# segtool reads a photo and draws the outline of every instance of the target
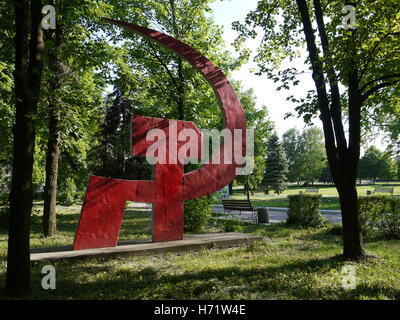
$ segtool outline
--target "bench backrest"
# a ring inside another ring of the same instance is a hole
[[[375,187],[375,188],[374,192],[377,193],[375,192],[384,193],[393,193],[394,191],[394,187]]]
[[[222,200],[222,203],[224,207],[224,209],[237,210],[243,210],[241,211],[249,210],[253,210],[251,203],[249,200]]]

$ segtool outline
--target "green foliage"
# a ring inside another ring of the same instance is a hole
[[[284,133],[282,137],[282,146],[285,152],[286,157],[288,162],[288,172],[287,177],[289,182],[298,182],[302,180],[302,175],[301,177],[303,163],[302,159],[301,144],[301,134],[297,128],[291,128]]]
[[[322,195],[289,195],[289,207],[287,223],[289,225],[295,225],[305,227],[309,227],[318,228],[324,226],[324,220],[320,213],[319,208],[321,201]]]
[[[397,39],[399,30],[398,7],[398,0],[379,0],[371,2],[363,1],[357,2],[356,10],[357,20],[357,32],[348,32],[341,27],[343,15],[340,13],[344,5],[343,1],[335,0],[324,0],[320,1],[325,19],[325,27],[329,53],[325,52],[322,58],[324,73],[327,74],[329,69],[336,71],[339,83],[348,86],[348,71],[356,64],[362,74],[359,87],[366,96],[363,124],[370,122],[380,114],[393,115],[394,108],[398,110],[398,99],[400,67],[398,63],[400,43]],[[255,38],[260,31],[264,38],[259,48],[255,60],[258,64],[258,72],[265,75],[279,83],[279,89],[288,89],[299,84],[299,76],[305,71],[291,65],[287,69],[281,70],[282,61],[293,61],[298,58],[301,48],[304,44],[303,26],[300,13],[296,1],[288,0],[279,0],[275,1],[259,1],[256,8],[248,14],[244,22],[236,22],[232,25],[239,34],[235,46],[240,47],[246,39]],[[291,97],[296,106],[296,113],[308,123],[318,112],[315,89],[300,97]],[[309,10],[311,22],[316,20],[314,3],[307,2]],[[348,48],[350,43],[356,44],[357,48],[356,54]],[[394,126],[398,119],[390,115],[391,122]],[[318,30],[313,32],[317,40],[321,40]],[[378,123],[382,123],[382,117],[378,117]],[[382,110],[382,105],[386,106],[386,110]],[[344,109],[348,106],[343,102]],[[377,87],[383,83],[387,85]],[[307,63],[312,64],[308,58]]]
[[[396,178],[397,170],[396,164],[391,157],[389,152],[383,152],[371,145],[366,151],[363,157],[359,160],[358,175],[359,178],[380,179],[388,181]]]
[[[318,180],[321,182],[326,183],[333,183],[333,179],[331,173],[330,166],[329,168],[329,163],[326,161],[324,166],[321,172],[321,174]]]
[[[201,231],[210,219],[212,215],[212,209],[213,205],[211,196],[206,196],[201,198],[185,201],[184,208],[184,228],[185,232],[195,233]]]
[[[387,196],[365,196],[359,197],[360,219],[362,232],[366,236],[380,235],[389,238],[396,239],[400,239],[400,198]]]
[[[302,171],[303,179],[309,183],[313,183],[314,181],[318,179],[324,166],[326,159],[324,139],[323,131],[316,127],[312,127],[305,130],[304,131],[301,136],[302,144],[301,151],[302,155],[301,156],[303,164],[303,169]]]
[[[242,221],[236,218],[232,218],[234,219],[230,219],[222,220],[222,225],[224,232],[243,232],[244,229]]]
[[[77,192],[77,188],[74,180],[73,179],[68,177],[58,185],[60,190],[57,195],[57,202],[61,205],[66,206],[70,206],[74,204],[79,198],[79,194]]]
[[[146,110],[146,115],[174,119],[193,121],[201,128],[222,128],[223,124],[218,102],[212,89],[205,79],[188,63],[176,54],[149,40],[130,32],[125,32],[114,26],[110,26],[104,30],[112,40],[122,44],[120,50],[122,54],[115,60],[115,72],[116,76],[113,80],[114,87],[118,89],[137,105]],[[210,12],[210,0],[199,1],[185,0],[173,1],[161,0],[139,1],[133,4],[110,0],[106,2],[115,7],[111,17],[122,20],[131,17],[130,21],[145,26],[151,27],[166,33],[186,43],[199,51],[208,58],[226,74],[238,68],[245,59],[245,55],[235,59],[225,50],[222,35],[222,28],[216,25]]]
[[[319,178],[326,160],[324,138],[322,131],[316,127],[309,127],[301,133],[295,128],[289,130],[285,132],[282,139],[282,143],[289,165],[288,180],[292,182],[306,181],[308,183],[312,183]]]
[[[267,143],[267,150],[266,169],[263,182],[263,185],[266,189],[266,193],[268,193],[270,188],[278,194],[282,193],[286,188],[285,183],[286,179],[286,175],[288,171],[288,167],[287,162],[284,151],[278,137],[275,132],[270,138]]]
[[[8,194],[6,193],[2,193],[0,189],[0,226],[4,227],[8,226],[9,222],[9,203]]]
[[[124,179],[135,180],[152,180],[152,166],[147,163],[145,158],[132,157],[130,151],[130,136],[131,120],[133,115],[139,115],[143,113],[141,109],[133,106],[133,102],[128,99],[118,90],[108,96],[106,106],[104,118],[97,133],[99,139],[99,143],[93,146],[90,151],[91,167],[95,175]]]
[[[245,189],[253,192],[256,189],[260,188],[264,175],[266,163],[265,161],[266,155],[266,142],[270,136],[273,129],[274,125],[269,118],[267,109],[264,105],[261,109],[256,109],[256,98],[252,89],[243,90],[240,82],[234,82],[233,84],[240,99],[242,105],[244,109],[248,128],[253,128],[254,132],[254,169],[252,174],[248,176],[238,176],[235,181],[242,185],[245,185]]]

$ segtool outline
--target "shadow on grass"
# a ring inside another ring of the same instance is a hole
[[[57,290],[51,293],[35,288],[35,298],[56,299],[69,297],[75,299],[234,299],[240,297],[244,299],[258,298],[288,299],[357,299],[361,297],[378,298],[383,295],[396,299],[400,298],[399,290],[389,287],[361,284],[354,290],[348,291],[342,290],[340,281],[336,286],[323,285],[311,274],[323,275],[333,269],[339,269],[344,263],[340,257],[328,257],[328,258],[297,261],[279,266],[244,268],[238,266],[178,274],[165,274],[158,269],[151,267],[145,267],[139,270],[126,269],[116,270],[112,267],[96,266],[84,267],[80,270],[85,273],[88,281],[77,281],[75,266],[68,266],[62,272],[61,278],[57,283]],[[98,277],[97,281],[92,279]]]

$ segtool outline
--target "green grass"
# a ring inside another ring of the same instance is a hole
[[[321,202],[320,209],[329,210],[340,210],[340,206],[338,194],[336,188],[330,185],[317,185],[308,187],[300,186],[289,186],[282,194],[278,195],[273,192],[266,196],[263,192],[257,192],[250,196],[250,200],[255,207],[288,207],[289,203],[287,195],[292,195],[299,194],[299,191],[304,191],[308,188],[319,188],[319,193],[323,195]],[[378,183],[374,185],[367,185],[357,186],[358,195],[366,195],[367,190],[373,191],[375,187],[395,187],[393,196],[400,196],[400,182],[393,182],[391,183]],[[242,189],[235,189],[233,194],[229,199],[246,199],[246,195],[244,194]],[[214,200],[214,204],[221,204],[221,200]]]
[[[287,197],[275,197],[257,196],[258,195],[250,197],[252,205],[255,207],[285,207],[285,208],[289,207],[289,201]],[[323,197],[321,201],[320,209],[331,210],[339,210],[340,208],[339,197]],[[246,199],[242,196],[234,195],[229,199]],[[216,201],[215,204],[220,204],[220,201]]]
[[[313,186],[310,185],[306,187],[304,186],[291,185],[280,195],[285,196],[295,194],[299,194],[299,191],[303,191],[309,188],[319,188],[319,193],[326,196],[338,196],[338,193],[334,185],[325,185],[317,184]],[[374,191],[374,187],[394,187],[394,195],[400,195],[400,182],[388,182],[386,183],[380,182],[373,185],[357,185],[357,191],[359,195],[366,195],[367,190]],[[237,194],[243,194],[243,190],[239,189],[235,189],[234,192]],[[273,196],[276,196],[275,192],[269,193]],[[260,195],[263,195],[263,193],[256,193]]]
[[[381,257],[360,263],[346,262],[338,256],[342,251],[340,235],[336,235],[332,226],[317,230],[288,228],[285,224],[275,224],[270,226],[250,225],[243,225],[244,232],[264,235],[264,241],[251,245],[226,249],[219,249],[144,257],[136,257],[107,260],[93,258],[89,260],[75,261],[51,262],[57,270],[57,289],[53,291],[45,291],[40,288],[42,275],[41,268],[49,262],[41,262],[34,265],[32,271],[33,299],[400,299],[400,258],[399,241],[393,241],[377,239],[367,239],[365,245],[368,252]],[[58,220],[59,234],[49,239],[41,237],[40,216],[35,216],[33,220],[32,247],[45,247],[59,245],[71,245],[79,217],[79,206],[67,208],[59,207]],[[130,209],[124,220],[121,239],[141,239],[149,237],[151,220],[148,212]],[[357,284],[356,289],[347,291],[342,288],[342,267],[349,264],[356,266]],[[7,237],[4,229],[0,229],[0,287],[4,284],[6,260],[6,245]],[[221,223],[214,219],[204,232],[222,232]]]

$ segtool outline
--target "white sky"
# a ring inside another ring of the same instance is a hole
[[[300,85],[290,90],[286,90],[276,91],[277,85],[265,75],[257,76],[251,71],[257,70],[257,65],[251,61],[260,43],[261,38],[246,41],[246,47],[252,50],[253,54],[249,62],[238,71],[233,72],[232,77],[237,80],[241,80],[245,89],[253,88],[257,99],[257,106],[266,105],[271,119],[275,122],[277,133],[281,136],[284,132],[293,127],[297,127],[300,131],[305,125],[302,118],[292,117],[285,120],[284,117],[287,112],[294,112],[295,104],[286,101],[286,97],[292,94],[298,97],[303,96],[303,92],[316,88],[310,74],[306,74],[301,77]],[[234,48],[230,45],[238,35],[232,28],[232,22],[237,21],[243,22],[247,14],[252,10],[256,8],[258,0],[223,0],[214,2],[211,6],[214,11],[215,22],[224,27],[224,34],[223,36],[229,50],[235,53]],[[303,63],[304,58],[297,62],[306,68]],[[315,124],[320,126],[319,119],[315,119]],[[288,67],[285,64],[283,68]]]
[[[248,63],[239,70],[234,72],[232,76],[235,80],[241,80],[245,89],[253,88],[257,99],[257,106],[266,105],[271,119],[275,122],[276,130],[280,137],[287,130],[296,126],[301,131],[305,126],[303,118],[291,117],[285,120],[284,115],[288,112],[294,112],[295,105],[287,100],[286,102],[286,97],[292,94],[298,97],[303,97],[307,91],[315,88],[310,72],[299,77],[300,83],[299,85],[289,90],[276,91],[277,85],[265,75],[257,76],[251,71],[257,69],[256,65],[252,60],[253,55]],[[257,7],[258,0],[218,0],[210,6],[214,12],[214,18],[216,23],[224,28],[224,33],[223,37],[226,42],[228,50],[235,54],[234,48],[230,45],[238,35],[232,28],[232,23],[235,21],[243,22],[247,14]],[[260,39],[246,41],[246,46],[255,53],[260,43]],[[297,70],[308,70],[308,66],[304,65],[304,56],[295,62]],[[379,149],[384,150],[386,146],[382,143],[380,138],[370,144],[376,144]],[[321,128],[321,121],[317,118],[313,120],[315,125]],[[282,65],[283,69],[288,67],[288,65]]]

